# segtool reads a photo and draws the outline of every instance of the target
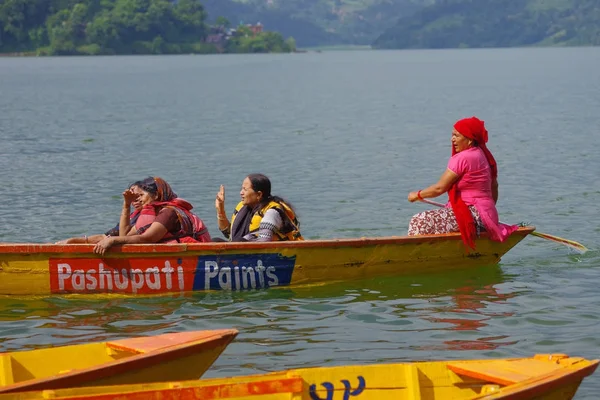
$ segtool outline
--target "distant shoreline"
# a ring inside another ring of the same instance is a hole
[[[337,51],[360,50],[374,50],[370,45],[323,45],[325,46],[302,47],[298,50],[313,51]]]
[[[169,56],[188,55],[220,55],[243,54],[282,54],[305,53],[319,53],[323,51],[357,50],[365,50],[371,48],[360,48],[357,46],[344,46],[346,47],[338,46],[328,46],[324,47],[304,48],[299,48],[294,51],[288,52],[275,52],[255,53],[251,52],[243,53],[180,53],[158,54],[99,54],[95,55],[89,54],[63,55],[56,55],[40,54],[36,52],[22,52],[0,53],[0,58],[34,57],[79,57],[118,56],[158,56],[165,55]]]
[[[458,47],[436,48],[404,48],[400,49],[374,48],[368,45],[333,45],[329,46],[321,46],[297,48],[295,51],[287,52],[275,52],[255,53],[251,52],[243,53],[183,53],[151,54],[137,54],[133,53],[127,54],[86,54],[64,55],[51,55],[34,51],[0,53],[0,58],[37,57],[95,57],[104,56],[108,57],[115,56],[170,56],[193,55],[222,55],[245,54],[288,54],[299,53],[297,54],[343,51],[398,51],[433,50],[439,51],[446,50],[487,50],[526,49],[536,49],[579,48],[600,47],[592,45],[564,46],[530,46],[490,47],[476,47],[470,48]]]
[[[37,56],[36,52],[14,52],[10,53],[0,53],[0,57],[32,57]]]
[[[368,45],[323,45],[325,46],[304,47],[300,47],[289,53],[307,53],[329,51],[343,51],[366,50],[377,50]],[[0,58],[5,57],[46,57],[51,55],[35,50],[33,51],[9,52],[5,53],[0,53]],[[212,54],[257,54],[259,53],[247,53],[178,53],[164,54],[167,55],[186,55],[191,54],[195,55]],[[142,55],[162,55],[160,54],[135,54],[97,54],[102,56],[117,55],[125,56]],[[53,57],[88,56],[98,56],[91,54],[79,54],[75,55],[52,55]],[[272,53],[261,53],[264,54],[282,54],[274,52]]]
[[[157,54],[137,54],[133,53],[127,54],[99,54],[95,55],[89,54],[80,54],[60,55],[38,54],[35,52],[22,52],[4,53],[0,53],[0,58],[36,57],[106,57],[129,56],[167,56],[190,55],[220,55],[243,54],[281,54],[302,53],[306,53],[307,51],[299,48],[298,50],[290,52],[280,52],[258,53],[250,53],[252,52],[244,53],[179,53]],[[309,52],[313,52],[311,49]]]

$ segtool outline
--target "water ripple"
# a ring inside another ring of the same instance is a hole
[[[1,241],[51,242],[70,236],[103,232],[115,225],[121,208],[120,192],[131,182],[152,174],[164,177],[179,195],[191,201],[212,232],[217,232],[213,203],[220,183],[226,185],[226,208],[234,209],[242,177],[251,172],[262,171],[273,179],[274,193],[289,198],[298,210],[305,238],[318,238],[398,235],[406,233],[409,218],[427,206],[406,202],[408,192],[433,183],[446,166],[452,121],[475,114],[485,119],[490,135],[489,145],[499,164],[500,198],[498,205],[502,220],[510,222],[530,221],[541,231],[581,242],[592,250],[581,256],[556,243],[529,236],[503,258],[500,266],[438,274],[237,293],[211,293],[155,298],[86,298],[78,296],[0,299],[0,349],[6,351],[194,329],[236,328],[241,332],[206,376],[226,376],[297,367],[392,361],[527,356],[537,353],[562,353],[600,359],[599,319],[600,229],[596,221],[600,194],[596,185],[600,164],[594,146],[600,124],[600,48],[580,49],[521,49],[450,51],[325,52],[321,54],[208,57],[3,58],[1,62],[0,162],[5,199],[0,206]],[[600,389],[599,379],[585,379],[576,399],[595,398]]]

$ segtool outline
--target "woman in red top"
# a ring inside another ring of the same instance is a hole
[[[107,249],[117,244],[171,243],[178,242],[207,242],[211,240],[207,229],[201,219],[190,211],[193,207],[190,203],[177,197],[167,182],[158,177],[150,177],[140,182],[141,194],[132,193],[124,193],[125,200],[120,222],[120,236],[105,238],[94,246],[94,253],[104,254]],[[125,230],[130,226],[130,210],[128,204],[132,203],[134,197],[144,206],[134,226],[129,231]]]

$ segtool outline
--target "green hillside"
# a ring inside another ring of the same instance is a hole
[[[394,25],[400,17],[411,15],[425,5],[432,4],[435,0],[202,0],[210,20],[222,15],[235,24],[241,21],[251,23],[261,22],[266,28],[280,33],[285,37],[294,37],[299,46],[308,46],[346,44],[360,45],[370,44],[387,28]]]
[[[600,1],[596,0],[438,0],[436,4],[423,8],[411,16],[400,19],[395,25],[387,30],[372,43],[374,48],[402,49],[407,48],[507,47],[520,46],[555,46],[600,45]]]

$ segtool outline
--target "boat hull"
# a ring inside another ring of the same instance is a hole
[[[45,397],[57,400],[105,400],[117,398],[121,400],[165,399],[197,400],[224,399],[271,400],[282,399],[305,400],[338,400],[355,398],[363,400],[397,400],[410,399],[433,400],[437,399],[472,400],[527,399],[562,400],[571,399],[575,394],[582,380],[593,373],[598,365],[598,360],[591,361],[559,354],[551,355],[546,354],[523,359],[501,359],[446,362],[442,361],[395,364],[382,364],[307,368],[256,375],[141,385],[108,386],[48,391],[43,392]],[[19,400],[27,400],[41,397],[39,392],[22,393]]]
[[[534,230],[534,227],[522,227],[502,243],[491,241],[484,235],[476,241],[476,251],[467,252],[458,233],[439,235],[326,240],[310,240],[295,242],[170,244],[129,245],[112,249],[101,257],[93,252],[93,245],[14,244],[0,244],[0,294],[22,295],[117,293],[139,295],[214,290],[243,290],[295,285],[318,284],[335,281],[442,271],[497,263],[503,255]]]
[[[26,391],[98,385],[111,385],[168,381],[180,379],[198,379],[213,363],[237,334],[237,330],[229,329],[217,330],[192,331],[102,342],[63,346],[34,350],[0,353],[0,393],[9,393]]]

